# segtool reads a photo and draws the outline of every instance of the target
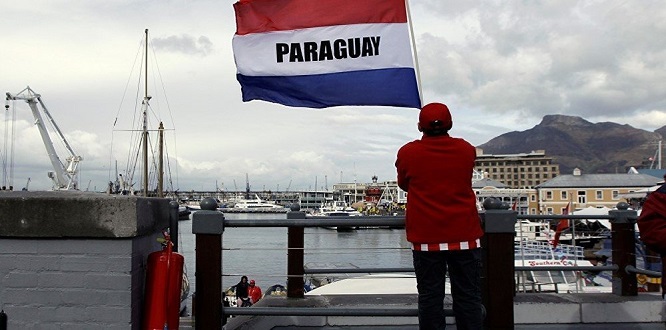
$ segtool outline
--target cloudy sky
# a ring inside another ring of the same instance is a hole
[[[144,29],[149,29],[151,54],[149,94],[153,95],[151,114],[164,120],[173,187],[180,190],[245,189],[246,173],[253,190],[285,190],[324,189],[338,182],[369,182],[374,174],[381,181],[395,179],[394,159],[397,149],[406,142],[418,138],[416,109],[385,107],[343,107],[324,109],[292,108],[260,101],[242,103],[231,43],[236,28],[232,0],[119,0],[105,1],[71,0],[16,1],[0,0],[0,88],[14,94],[29,86],[39,94],[74,151],[85,159],[80,163],[80,188],[102,190],[115,176],[116,162],[121,173],[127,164],[137,85],[138,55],[144,36]],[[666,6],[658,0],[624,1],[472,1],[410,0],[410,4],[424,103],[436,101],[448,104],[455,120],[451,133],[479,145],[503,133],[526,130],[538,124],[545,114],[562,114],[580,116],[591,122],[611,121],[651,131],[666,124]],[[9,102],[16,116],[14,124],[0,126],[4,182],[21,189],[31,177],[30,190],[50,189],[51,184],[45,173],[52,168],[26,102]],[[4,112],[2,121],[11,120],[11,112]],[[13,146],[13,168],[10,163]]]

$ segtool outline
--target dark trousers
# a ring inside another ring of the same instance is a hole
[[[445,251],[413,251],[413,261],[417,280],[419,329],[423,330],[438,329],[445,329],[446,326],[444,308],[446,274],[448,270],[450,280],[456,324],[456,329],[460,330],[467,329],[483,329],[483,311],[480,280],[481,264],[481,249],[473,249],[471,250]]]

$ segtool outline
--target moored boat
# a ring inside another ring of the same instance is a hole
[[[288,212],[289,209],[281,205],[276,204],[272,202],[263,200],[256,194],[254,199],[240,199],[236,201],[232,209],[225,208],[223,212],[272,212],[277,213]]]

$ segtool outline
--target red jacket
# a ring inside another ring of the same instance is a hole
[[[637,223],[640,231],[640,238],[650,249],[661,254],[662,258],[662,295],[666,294],[666,281],[664,281],[664,274],[666,274],[666,187],[666,183],[657,190],[649,194],[649,195],[642,207],[641,214],[638,219]]]
[[[254,285],[250,285],[248,288],[248,294],[251,300],[251,303],[254,304],[259,301],[262,297],[262,292],[259,286]]]
[[[415,250],[469,249],[479,246],[479,239],[483,234],[476,204],[476,196],[472,188],[472,177],[476,154],[475,148],[465,140],[448,136],[424,136],[419,140],[409,142],[399,149],[396,162],[398,185],[407,192],[406,229],[407,239],[412,243]]]

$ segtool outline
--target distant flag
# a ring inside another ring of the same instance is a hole
[[[240,0],[234,4],[236,16],[237,31],[233,38],[233,48],[237,71],[237,78],[241,86],[243,101],[262,100],[297,107],[320,108],[349,105],[370,105],[420,108],[421,103],[411,45],[405,0]]]
[[[569,219],[561,219],[558,223],[555,234],[553,242],[553,246],[555,249],[559,243],[560,236],[562,231],[568,228],[569,228]],[[569,202],[566,207],[563,211],[563,215],[568,215],[570,211],[570,202]]]

